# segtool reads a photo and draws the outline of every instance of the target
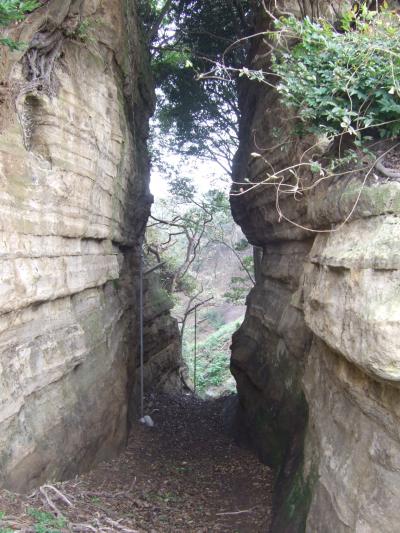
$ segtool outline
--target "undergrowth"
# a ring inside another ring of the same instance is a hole
[[[52,513],[33,508],[28,509],[28,514],[34,521],[32,528],[35,533],[60,533],[66,525],[66,519],[61,517],[59,518],[55,517]],[[10,528],[4,528],[0,527],[0,533],[14,533],[15,530]],[[5,517],[5,513],[0,511],[0,521]]]
[[[61,533],[61,529],[66,525],[66,520],[63,518],[56,518],[53,514],[33,508],[28,511],[28,513],[35,521],[34,527],[35,533]]]
[[[196,391],[200,394],[204,394],[209,387],[220,386],[226,386],[227,390],[235,391],[235,386],[230,384],[231,376],[229,368],[230,360],[230,347],[232,334],[238,329],[242,320],[238,319],[222,326],[203,341],[197,344],[197,376]],[[190,376],[193,377],[194,373],[194,343],[187,343],[184,347],[184,358],[189,368]]]

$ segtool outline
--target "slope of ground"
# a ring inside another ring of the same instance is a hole
[[[101,465],[93,471],[68,482],[46,485],[26,497],[0,490],[0,533],[18,531],[28,533],[93,532],[205,533],[209,532],[250,533],[265,532],[269,525],[272,478],[270,470],[258,462],[251,453],[238,447],[223,431],[223,411],[226,399],[206,402],[192,396],[152,396],[147,403],[147,411],[155,421],[154,428],[139,425],[133,429],[128,448],[118,459]]]
[[[230,363],[230,348],[232,341],[232,335],[239,327],[244,317],[240,317],[239,319],[218,327],[203,340],[200,340],[197,344],[196,377],[196,392],[203,397],[218,397],[224,394],[236,392],[236,383],[229,369]],[[189,371],[190,376],[194,383],[194,343],[189,343],[185,342],[183,348],[183,355]],[[188,333],[192,333],[188,327]]]

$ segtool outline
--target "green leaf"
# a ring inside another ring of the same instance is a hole
[[[400,77],[400,28],[399,19],[393,11],[380,14],[366,10],[365,5],[360,13],[353,11],[345,13],[342,20],[342,27],[345,31],[336,31],[331,25],[324,22],[314,22],[307,18],[303,20],[296,20],[292,17],[283,18],[277,26],[279,31],[297,39],[297,44],[283,53],[279,51],[273,53],[272,70],[281,78],[277,88],[280,93],[282,103],[296,112],[303,122],[306,130],[311,133],[337,135],[347,132],[357,136],[359,127],[369,128],[380,122],[379,133],[381,137],[392,137],[395,126],[386,122],[400,120],[400,100],[396,82]]]

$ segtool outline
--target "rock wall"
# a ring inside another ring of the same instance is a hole
[[[177,319],[172,317],[170,312],[174,305],[172,298],[162,286],[158,274],[153,273],[145,276],[144,291],[145,304],[144,309],[144,385],[146,393],[154,390],[173,394],[190,391],[192,387],[188,374],[186,365],[183,361],[179,328]]]
[[[283,217],[277,212],[275,187],[261,186],[232,198],[232,213],[252,244],[262,248],[263,254],[257,269],[257,284],[248,297],[246,319],[233,339],[232,370],[237,380],[243,425],[247,428],[262,458],[276,468],[277,483],[273,532],[341,533],[348,532],[391,533],[398,530],[400,491],[400,390],[400,181],[384,179],[376,170],[366,180],[367,166],[363,171],[323,182],[301,199],[280,195],[279,204]],[[246,178],[260,182],[268,169],[262,158],[251,157],[252,152],[261,153],[275,169],[284,168],[297,160],[299,155],[312,144],[312,139],[299,140],[296,145],[281,143],[294,124],[286,110],[282,110],[275,90],[255,82],[242,83],[240,99],[242,114],[240,146],[235,163],[234,180],[243,183]],[[256,69],[265,67],[266,44],[260,39],[251,49],[249,64]],[[327,13],[339,6],[320,0],[318,9]],[[259,16],[261,30],[268,26],[268,16]],[[277,2],[285,10],[296,10],[292,5]],[[311,6],[304,2],[305,12],[311,15]],[[233,186],[233,193],[240,193],[239,186]]]
[[[0,486],[16,490],[27,490],[44,480],[65,478],[119,452],[127,437],[129,402],[135,377],[137,342],[137,292],[138,252],[151,201],[148,189],[149,169],[146,145],[148,118],[153,108],[153,87],[139,27],[136,2],[123,0],[49,0],[22,23],[9,30],[10,35],[28,44],[25,50],[11,53],[2,47],[0,65],[0,404]]]

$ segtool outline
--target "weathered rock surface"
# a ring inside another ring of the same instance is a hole
[[[0,104],[0,486],[23,491],[45,480],[64,478],[118,452],[126,441],[135,374],[138,339],[138,250],[150,205],[148,161],[146,146],[148,120],[153,104],[153,87],[139,27],[136,1],[116,0],[49,0],[23,23],[10,30],[11,35],[29,44],[25,53],[1,50],[0,77],[2,91]],[[49,39],[54,43],[48,49],[42,44]]]
[[[373,377],[396,382],[400,381],[400,339],[398,335],[400,324],[400,219],[392,216],[358,220],[346,224],[339,232],[317,237],[310,254],[310,263],[305,267],[304,286],[304,311],[307,324],[312,331],[335,351],[341,354]]]
[[[261,186],[247,193],[232,198],[232,210],[235,218],[253,244],[263,249],[262,261],[257,270],[257,284],[248,299],[247,315],[233,342],[232,369],[237,380],[243,418],[263,459],[278,469],[273,533],[305,531],[310,533],[369,532],[391,533],[397,530],[400,518],[400,477],[399,388],[400,366],[400,224],[399,181],[382,179],[377,172],[363,184],[367,169],[363,172],[325,182],[311,191],[300,201],[288,195],[279,199],[282,216],[277,212],[276,188]],[[284,139],[292,124],[287,113],[282,111],[275,91],[254,82],[243,82],[241,96],[242,117],[240,146],[235,165],[235,181],[242,182],[266,172],[262,160],[249,155],[263,147],[265,155],[276,170],[291,165],[307,147],[307,138],[289,149],[278,147],[273,131],[280,130]],[[250,61],[252,68],[263,68],[263,54],[268,48],[260,41],[251,52]],[[321,10],[330,9],[334,4],[322,1],[316,3]],[[280,2],[281,10],[290,11],[297,8]]]
[[[181,347],[180,334],[177,320],[171,316],[170,311],[173,307],[174,303],[169,295],[163,288],[157,274],[145,275],[144,294],[145,303],[144,310],[144,383],[146,391],[152,390],[167,393],[176,393],[190,390],[191,384],[187,374],[187,368],[181,356]]]

